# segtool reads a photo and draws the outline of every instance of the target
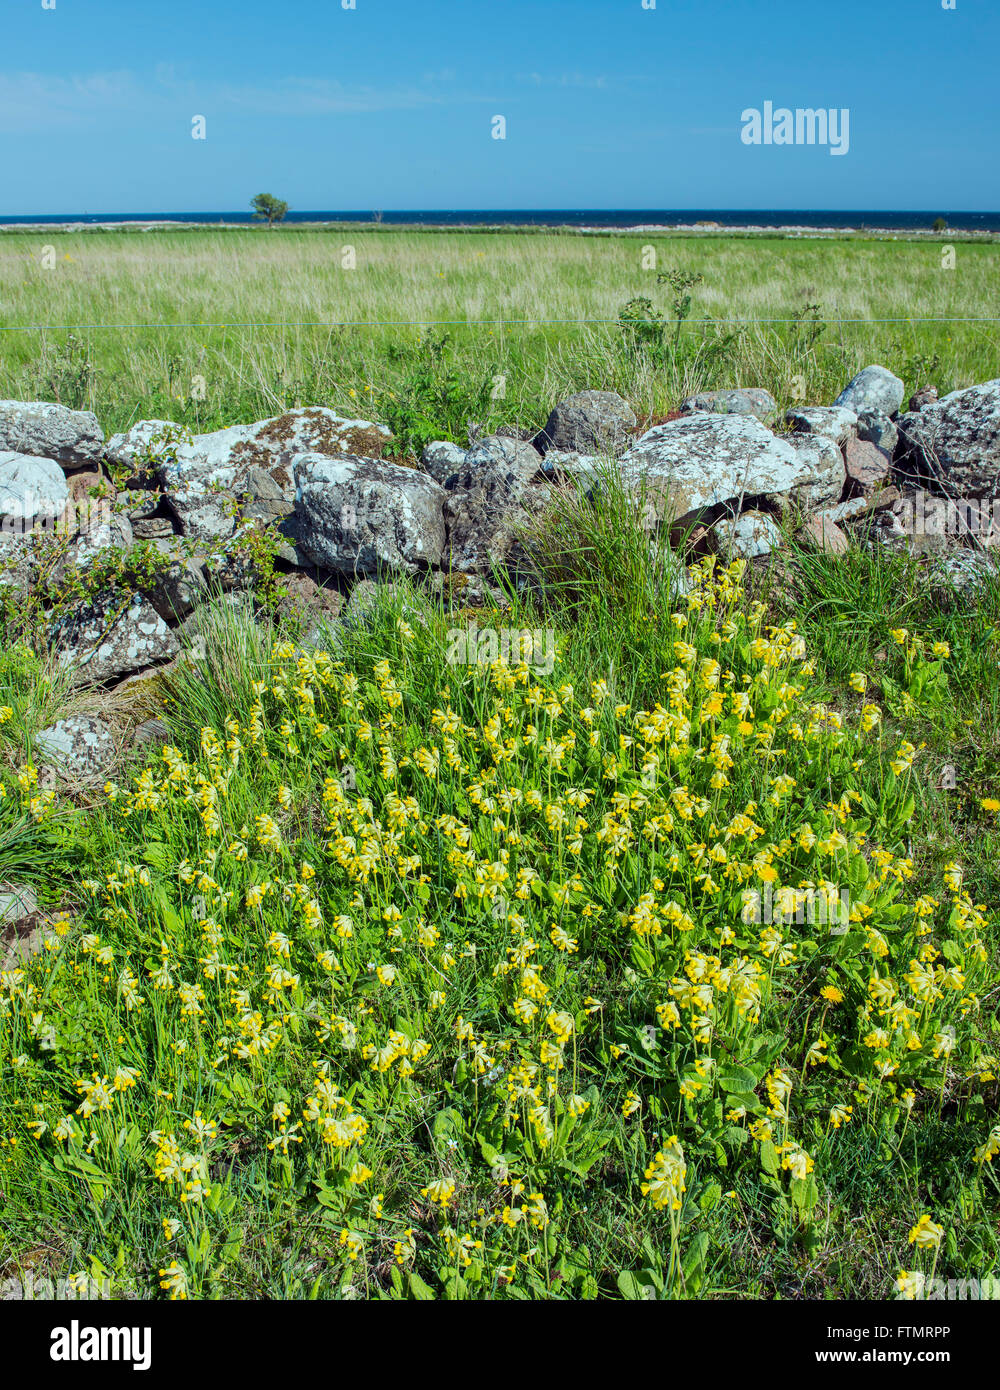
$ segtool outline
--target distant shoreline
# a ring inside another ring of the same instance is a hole
[[[888,208],[827,209],[814,207],[627,207],[473,208],[424,207],[384,209],[306,209],[291,207],[280,225],[283,231],[296,227],[321,230],[347,228],[485,232],[616,234],[725,233],[763,235],[859,236],[913,233],[932,235],[935,222],[941,218],[956,235],[1000,234],[1000,210],[976,210],[948,207],[900,210]],[[142,213],[131,210],[50,214],[0,214],[0,230],[102,231],[267,228],[252,211],[222,208]]]
[[[1000,228],[948,227],[939,233],[930,226],[814,225],[799,223],[721,223],[709,220],[690,223],[641,223],[605,224],[421,221],[414,222],[337,219],[288,221],[269,230],[278,232],[347,230],[385,233],[403,231],[545,235],[549,234],[591,236],[636,235],[750,236],[801,239],[867,238],[894,239],[935,239],[951,237],[989,241],[1000,238]],[[249,221],[195,221],[178,218],[161,218],[88,221],[5,221],[0,217],[0,233],[72,233],[184,231],[269,231],[263,224]]]

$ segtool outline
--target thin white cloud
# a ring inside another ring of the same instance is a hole
[[[203,105],[210,100],[216,108],[229,107],[259,115],[302,116],[409,109],[440,103],[443,98],[417,88],[406,88],[383,90],[367,86],[351,87],[329,79],[290,78],[268,85],[226,84],[208,89],[209,95],[203,98]],[[200,90],[198,84],[187,84],[192,97]]]
[[[527,74],[517,75],[514,80],[520,85],[529,85],[535,87],[549,87],[604,90],[610,86],[608,78],[604,75],[589,75],[578,72],[566,73],[546,73],[532,72]]]
[[[267,83],[230,83],[211,80],[202,82],[179,76],[172,64],[160,63],[154,69],[152,79],[128,70],[63,77],[34,72],[0,74],[0,134],[100,125],[115,115],[134,121],[145,116],[175,116],[178,109],[208,115],[227,110],[248,114],[299,117],[412,109],[450,102],[466,102],[486,99],[481,95],[453,91],[446,96],[432,89],[437,82],[446,81],[446,73],[429,74],[424,87],[416,85],[381,89],[370,85],[353,85],[322,78],[290,77]]]
[[[12,133],[56,127],[70,126],[94,116],[118,110],[145,99],[143,90],[130,71],[111,71],[63,78],[35,72],[0,74],[0,131]]]

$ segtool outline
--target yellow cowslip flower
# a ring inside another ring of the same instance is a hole
[[[803,1180],[813,1171],[814,1161],[801,1147],[791,1141],[779,1147],[778,1151],[782,1154],[781,1167],[791,1172],[793,1178]]]
[[[891,769],[898,776],[911,768],[916,749],[909,741],[903,740],[899,747],[893,760],[890,764]]]
[[[565,1044],[569,1042],[575,1027],[575,1022],[573,1017],[570,1013],[550,1011],[546,1019],[547,1025],[555,1035],[560,1044]]]
[[[159,1270],[161,1288],[168,1292],[171,1301],[187,1300],[188,1296],[187,1274],[175,1259],[166,1267]]]
[[[933,1222],[932,1218],[927,1214],[922,1214],[909,1234],[908,1243],[915,1244],[918,1248],[937,1250],[944,1235],[944,1227]]]
[[[355,1235],[345,1228],[341,1232],[339,1244],[344,1247],[351,1261],[356,1261],[363,1249],[363,1242]]]
[[[881,719],[881,711],[877,705],[869,703],[862,707],[860,725],[863,732],[871,732],[879,723]]]
[[[425,1196],[432,1202],[440,1204],[442,1208],[447,1206],[456,1189],[454,1181],[443,1179],[439,1179],[421,1189],[421,1195]]]
[[[849,684],[851,688],[859,694],[864,694],[867,688],[868,678],[864,673],[858,672],[852,672],[849,678]]]
[[[897,1277],[896,1284],[903,1298],[912,1301],[920,1297],[925,1285],[925,1275],[919,1270],[912,1271],[900,1271]]]
[[[673,1211],[680,1211],[683,1200],[683,1195],[686,1190],[686,1164],[683,1149],[676,1136],[670,1136],[662,1150],[657,1153],[645,1171],[644,1176],[646,1181],[639,1187],[643,1196],[648,1196],[654,1207],[660,1210],[667,1208]]]
[[[569,936],[564,929],[558,926],[554,926],[550,932],[550,939],[558,951],[568,953],[575,953],[578,949],[578,943],[576,939]]]
[[[262,814],[256,818],[257,838],[258,845],[263,849],[272,849],[277,851],[281,849],[281,838],[276,822],[269,816]]]

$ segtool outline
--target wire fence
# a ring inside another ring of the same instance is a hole
[[[290,328],[332,329],[336,328],[485,327],[621,325],[621,318],[511,319],[497,317],[482,320],[454,319],[324,321],[125,323],[101,324],[84,323],[57,324],[0,325],[0,332],[127,331],[210,329],[259,330]],[[805,321],[805,326],[821,323],[831,325],[935,324],[1000,324],[999,316],[925,317],[904,316],[888,318],[818,318]],[[684,320],[684,327],[700,325],[735,325],[746,328],[767,325],[803,324],[802,318],[754,318],[716,317]]]

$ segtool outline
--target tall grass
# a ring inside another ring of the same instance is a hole
[[[944,390],[988,378],[996,372],[993,324],[921,323],[919,319],[976,317],[998,312],[996,245],[960,244],[954,271],[943,270],[940,246],[924,242],[747,240],[619,235],[596,238],[538,235],[342,231],[339,235],[289,229],[270,237],[249,230],[112,234],[7,234],[0,238],[0,292],[5,326],[36,326],[0,336],[0,396],[55,399],[97,411],[106,430],[120,429],[139,416],[171,418],[204,429],[262,417],[297,404],[324,404],[397,422],[403,430],[426,390],[425,360],[460,384],[434,424],[460,438],[470,412],[485,410],[490,422],[540,426],[557,397],[586,386],[620,390],[641,414],[666,411],[692,390],[731,384],[764,386],[785,403],[797,389],[810,401],[830,400],[854,370],[869,361],[885,362],[913,389],[929,379]],[[640,296],[670,317],[669,296],[656,274],[672,267],[701,276],[677,351],[657,356],[627,350],[617,320],[625,302]],[[656,250],[655,268],[642,268],[646,246]],[[44,246],[54,248],[55,268],[43,267]],[[354,248],[355,269],[342,265],[347,245]],[[360,328],[301,325],[365,324]]]

